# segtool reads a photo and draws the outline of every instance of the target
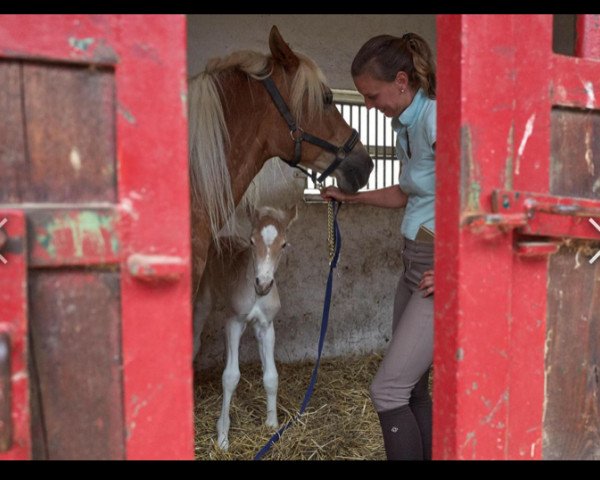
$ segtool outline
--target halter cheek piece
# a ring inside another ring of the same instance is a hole
[[[271,77],[267,77],[261,81],[272,99],[279,112],[286,122],[290,131],[290,136],[295,143],[294,154],[294,158],[292,161],[281,158],[288,164],[300,170],[312,179],[313,183],[319,184],[333,172],[347,156],[358,142],[359,136],[357,130],[353,129],[349,138],[342,147],[338,147],[320,138],[307,133],[298,126],[292,116],[288,107]],[[310,173],[303,167],[299,164],[301,160],[301,145],[303,141],[307,142],[320,147],[335,154],[335,159],[321,174],[318,178],[315,172]]]

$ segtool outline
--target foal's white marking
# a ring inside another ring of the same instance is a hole
[[[278,234],[278,232],[276,228],[272,225],[267,225],[262,229],[261,234],[264,242],[266,246],[271,246],[273,243]]]

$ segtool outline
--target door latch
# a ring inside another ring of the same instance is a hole
[[[515,229],[518,234],[515,245],[517,255],[530,256],[546,255],[557,252],[565,238],[573,238],[591,240],[598,240],[598,234],[590,225],[588,219],[592,217],[600,218],[600,201],[588,199],[554,196],[528,192],[493,190],[491,198],[492,213],[469,215],[464,218],[463,224],[469,227],[471,231],[486,238],[491,238]]]

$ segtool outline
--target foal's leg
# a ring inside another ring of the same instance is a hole
[[[258,344],[263,371],[263,383],[267,396],[267,413],[266,426],[278,428],[277,407],[278,374],[274,359],[274,352],[275,334],[272,319],[267,322],[254,322],[254,331]]]
[[[243,319],[236,316],[233,316],[228,319],[225,327],[227,342],[227,353],[226,366],[222,376],[223,398],[221,415],[217,422],[218,440],[218,445],[222,450],[227,450],[229,446],[228,435],[230,424],[230,418],[229,414],[231,399],[240,379],[239,360],[238,353],[239,349],[240,339],[246,327],[246,324]]]

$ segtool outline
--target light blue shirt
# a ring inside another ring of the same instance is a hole
[[[435,152],[433,146],[436,141],[436,101],[427,97],[423,90],[419,89],[408,108],[398,117],[392,119],[392,127],[397,134],[396,149],[396,154],[401,164],[400,174],[398,179],[400,188],[408,195],[408,199],[403,220],[401,226],[401,234],[413,241],[420,226],[424,225],[434,232],[435,190]],[[411,158],[408,155],[408,141],[410,145]]]

